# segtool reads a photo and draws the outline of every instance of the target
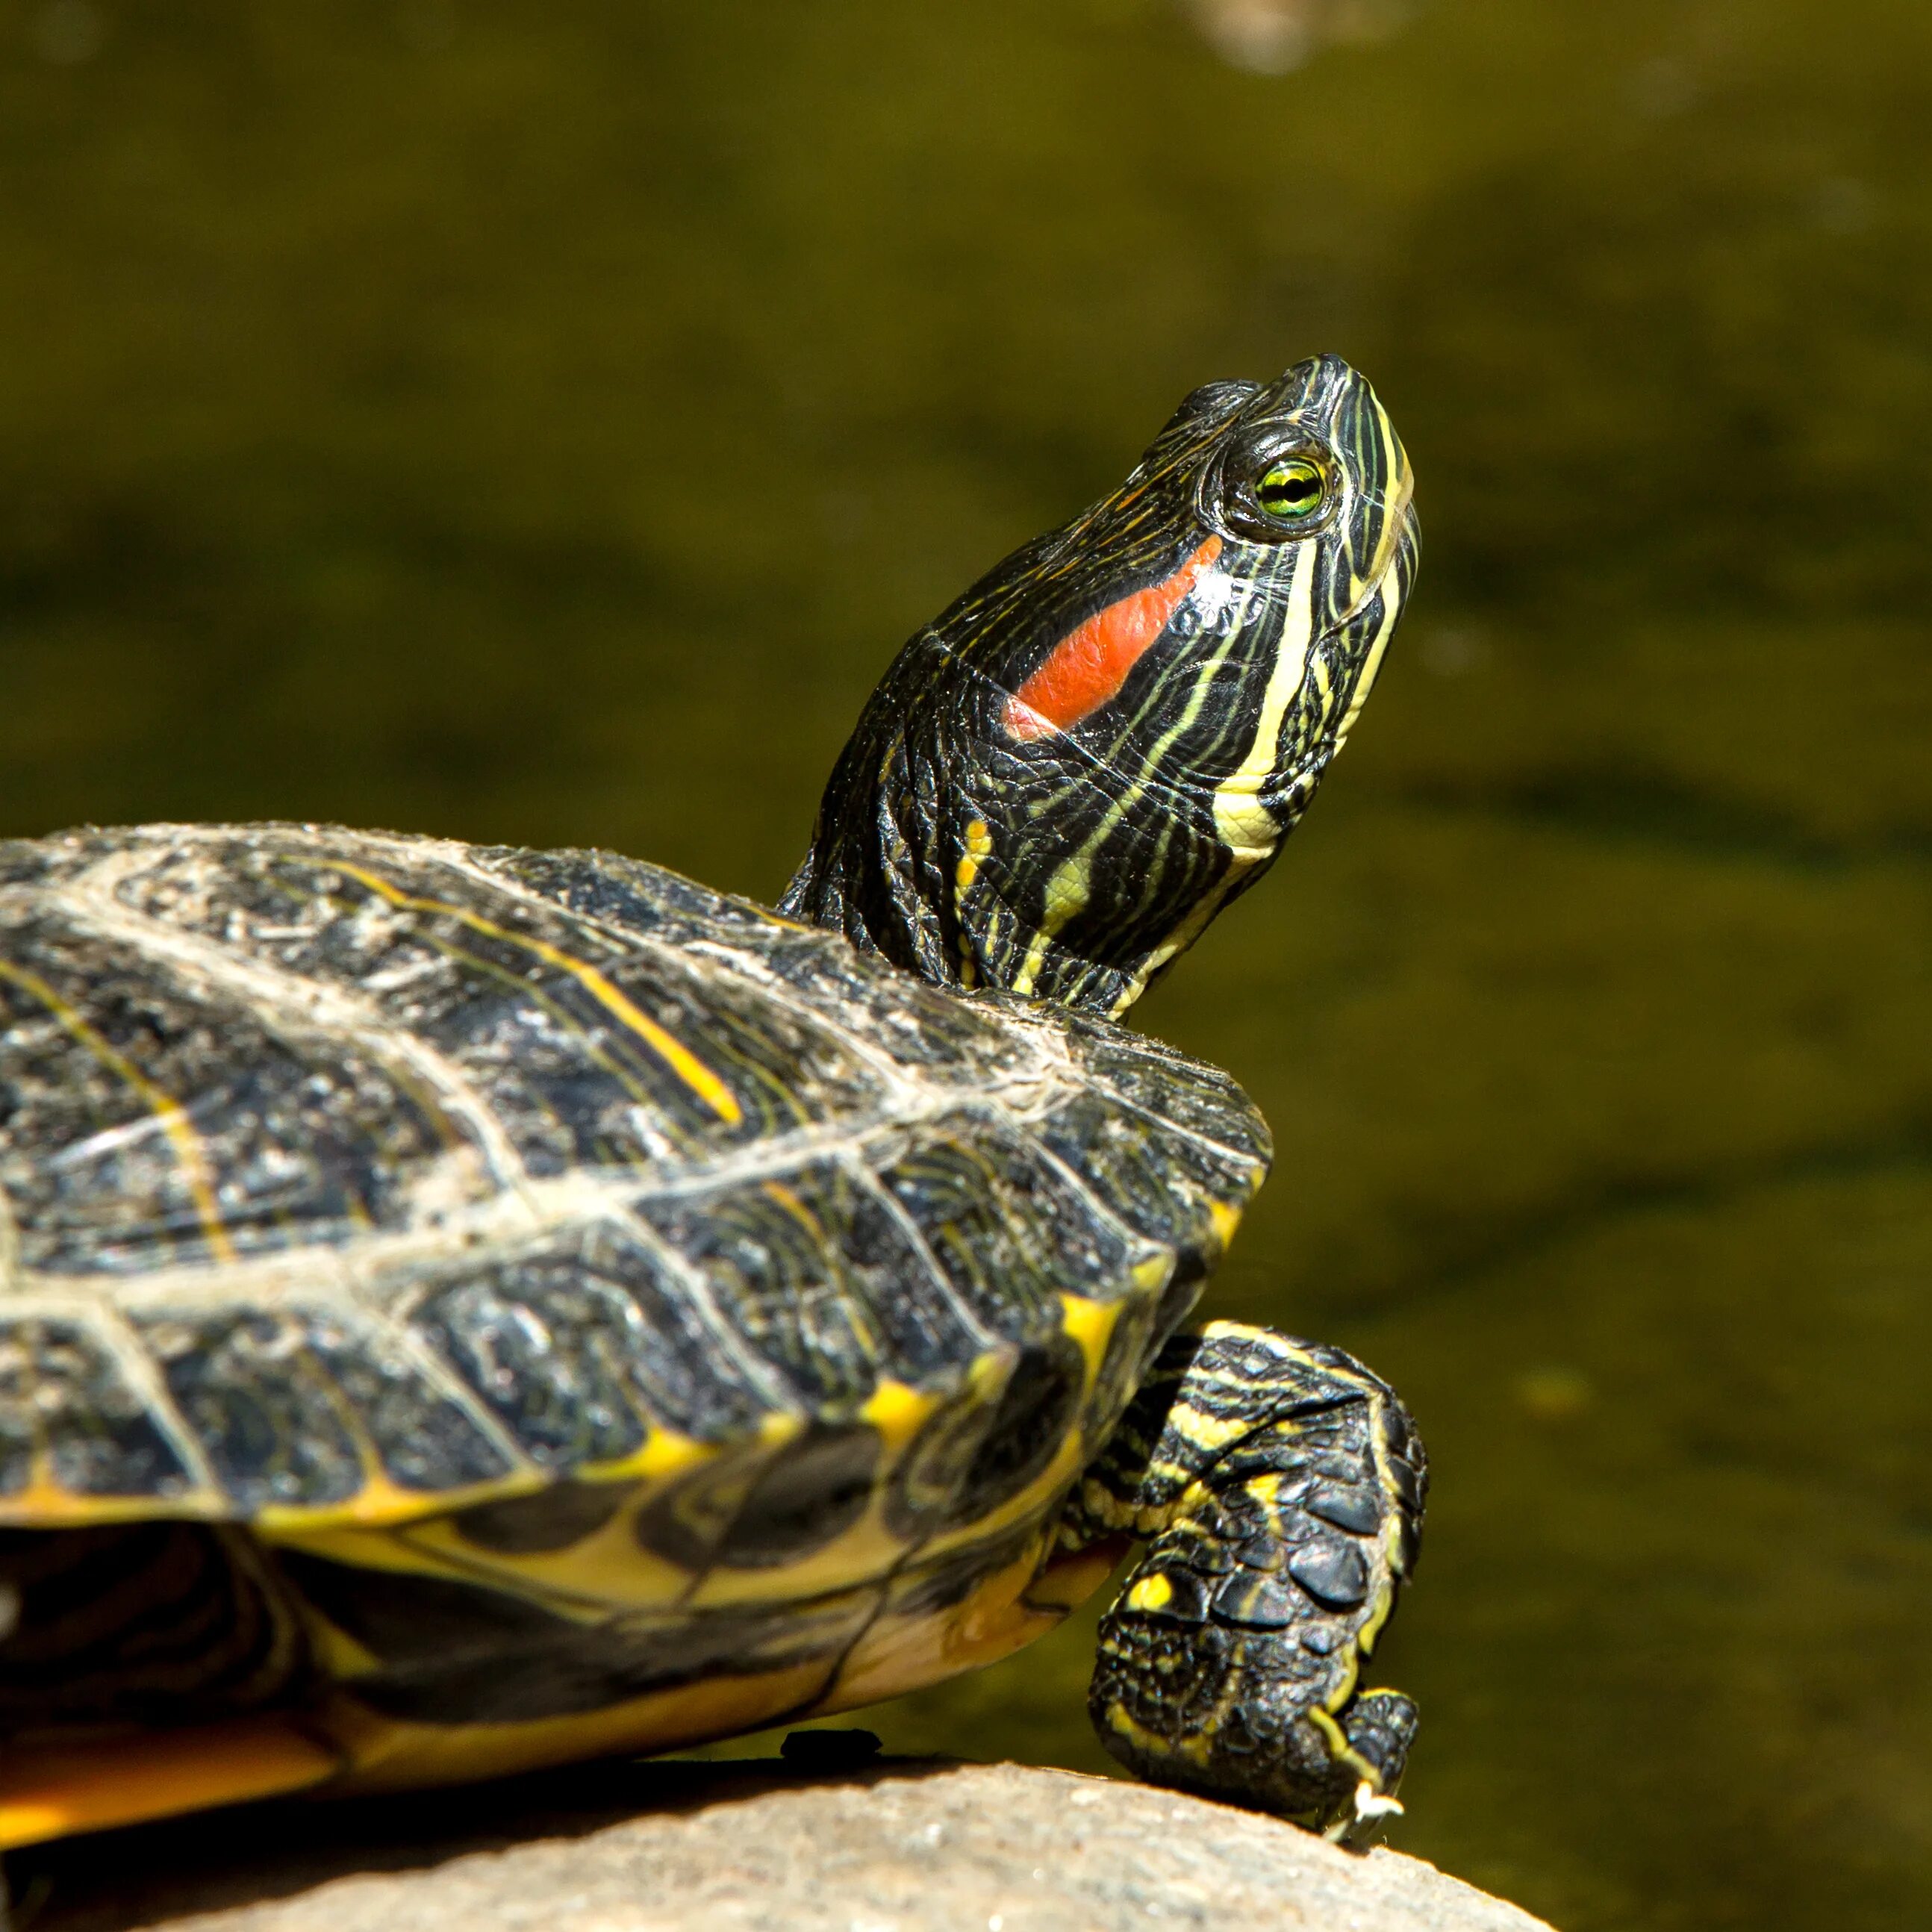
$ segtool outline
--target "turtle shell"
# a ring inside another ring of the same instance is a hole
[[[1114,1423],[1151,1352],[1180,1318],[1266,1166],[1265,1126],[1226,1076],[1114,1024],[999,996],[941,992],[818,932],[648,865],[598,851],[531,852],[305,826],[99,830],[0,845],[0,1524],[45,1529],[158,1516],[244,1522],[281,1540],[456,1512],[482,1542],[555,1547],[626,1496],[638,1542],[683,1574],[784,1573],[790,1594],[891,1568],[907,1550],[1038,1516]]]

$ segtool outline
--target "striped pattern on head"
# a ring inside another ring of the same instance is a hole
[[[812,850],[783,906],[942,983],[990,986],[1119,1013],[1269,864],[1356,718],[1412,586],[1418,549],[1411,472],[1400,440],[1370,385],[1337,357],[1298,363],[1274,384],[1220,382],[1190,394],[1119,490],[1005,561],[904,647],[869,704],[827,787]]]

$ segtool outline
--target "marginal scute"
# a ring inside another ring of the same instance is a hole
[[[998,1397],[1006,1385],[1016,1358],[1010,1350],[990,1354],[973,1364],[959,1392],[935,1410],[895,1464],[884,1501],[884,1518],[892,1532],[905,1544],[916,1543],[944,1522],[960,1519],[962,1500],[968,1492],[969,1475],[998,1414]]]
[[[791,1422],[778,1446],[760,1438],[734,1445],[676,1480],[646,1502],[633,1520],[633,1531],[640,1548],[650,1556],[661,1557],[698,1579],[708,1571],[764,1466],[796,1432],[796,1424]]]
[[[437,1384],[401,1342],[344,1301],[320,1301],[265,1308],[144,1308],[131,1312],[173,1400],[238,1514],[250,1515],[265,1510],[318,1510],[346,1504],[379,1481],[425,1498],[501,1480],[514,1473],[514,1464],[463,1406]]]
[[[1082,1089],[1063,1100],[1038,1122],[1037,1130],[1044,1144],[1082,1177],[1113,1213],[1142,1237],[1174,1250],[1192,1278],[1198,1279],[1219,1256],[1222,1240],[1216,1210],[1240,1210],[1257,1190],[1265,1172],[1262,1165],[1101,1092]]]
[[[296,1553],[283,1559],[304,1598],[377,1660],[376,1668],[356,1681],[358,1700],[387,1715],[429,1724],[506,1724],[578,1714],[710,1677],[749,1676],[818,1660],[828,1674],[874,1612],[880,1593],[877,1585],[839,1592],[812,1603],[635,1615],[586,1625],[500,1591],[437,1576],[352,1567]]]
[[[261,1548],[228,1526],[163,1520],[82,1526],[62,1533],[0,1529],[0,1581],[11,1596],[16,1617],[0,1647],[0,1738],[56,1725],[158,1726],[229,1718],[263,1708],[302,1684],[311,1664],[305,1634]]]
[[[641,1549],[676,1565],[696,1580],[715,1571],[760,1570],[795,1563],[836,1541],[865,1516],[880,1486],[884,1448],[878,1430],[860,1420],[786,1418],[768,1423],[760,1441],[728,1450],[672,1482],[646,1501],[634,1520],[633,1531]]]
[[[1231,1076],[1160,1042],[1076,1011],[1065,1016],[1068,1041],[1076,1065],[1093,1080],[1135,1108],[1232,1153],[1258,1175],[1264,1173],[1272,1158],[1272,1138],[1263,1116]]]
[[[567,1226],[507,1250],[484,1248],[436,1262],[404,1264],[372,1280],[370,1297],[396,1310],[539,1466],[563,1473],[586,1463],[620,1462],[640,1450],[655,1419],[703,1442],[724,1442],[742,1436],[770,1406],[699,1309],[672,1262],[623,1220],[602,1219]]]
[[[1160,1304],[1126,1304],[1112,1325],[1084,1405],[1082,1424],[1089,1450],[1096,1451],[1113,1430],[1138,1390],[1150,1360],[1167,1337],[1156,1325]]]
[[[885,1617],[914,1618],[927,1616],[966,1601],[992,1576],[1003,1568],[1027,1562],[1036,1555],[1042,1537],[1039,1526],[1027,1523],[980,1541],[968,1544],[924,1562],[914,1561],[891,1581],[882,1615]]]
[[[718,1310],[802,1408],[850,1408],[862,1404],[887,1373],[915,1386],[956,1381],[978,1340],[943,1280],[881,1193],[842,1162],[817,1161],[777,1177],[666,1197],[640,1198],[637,1212],[704,1279]]]
[[[136,1314],[133,1318],[166,1384],[168,1392],[238,1514],[251,1514],[265,1508],[319,1506],[346,1502],[366,1480],[366,1462],[340,1410],[304,1356],[300,1322],[288,1314],[261,1309]]]
[[[1067,1172],[1046,1158],[1024,1135],[988,1108],[962,1108],[921,1129],[881,1162],[880,1178],[916,1228],[960,1301],[986,1330],[1013,1340],[1036,1339],[1060,1327],[1061,1290],[1073,1287],[1095,1301],[1116,1300],[1144,1293],[1147,1277],[1136,1271],[1157,1252],[1128,1234]]]
[[[278,1566],[296,1583],[304,1600],[385,1666],[423,1670],[494,1648],[499,1658],[522,1646],[536,1649],[554,1637],[562,1619],[539,1606],[508,1593],[441,1576],[340,1563],[300,1549],[278,1551]]]
[[[0,1318],[0,1515],[11,1500],[44,1486],[70,1498],[76,1514],[84,1515],[87,1503],[112,1498],[146,1499],[158,1509],[185,1497],[194,1486],[194,1476],[178,1448],[157,1424],[143,1394],[131,1383],[122,1361],[104,1336],[78,1319],[28,1316]]]
[[[1086,1373],[1086,1360],[1076,1345],[1064,1335],[1022,1346],[974,1458],[964,1472],[953,1514],[958,1521],[969,1522],[992,1515],[1000,1505],[1024,1490],[1052,1463],[1078,1417]]]

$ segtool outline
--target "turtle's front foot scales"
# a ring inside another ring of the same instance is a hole
[[[1426,1484],[1426,1459],[1406,1413],[1389,1388],[1342,1352],[1238,1324],[1216,1324],[1174,1338],[1069,1507],[1061,1538],[1072,1546],[1126,1532],[1148,1540],[1146,1552],[1102,1622],[1089,1710],[1108,1750],[1144,1778],[1273,1810],[1356,1847],[1371,1843],[1389,1816],[1418,1720],[1415,1705],[1400,1692],[1359,1689],[1360,1672],[1415,1562]]]

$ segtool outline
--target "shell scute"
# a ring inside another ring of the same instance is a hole
[[[886,1374],[916,1386],[955,1382],[986,1339],[966,1315],[914,1236],[882,1196],[841,1162],[819,1160],[774,1176],[639,1203],[638,1211],[702,1275],[721,1318],[756,1351],[793,1401],[807,1409],[851,1410],[864,1403]]]
[[[342,1301],[256,1306],[135,1308],[129,1316],[160,1368],[174,1406],[206,1456],[236,1514],[250,1515],[270,1510],[311,1510],[349,1506],[372,1488],[424,1498],[501,1482],[516,1472],[512,1457],[399,1335]],[[381,1514],[407,1506],[389,1499]]]
[[[656,943],[650,929],[612,927],[404,842],[271,830],[166,854],[116,881],[116,897],[130,908],[250,958],[299,988],[322,986],[365,1010],[368,1025],[416,1040],[455,1079],[482,1094],[526,1172],[541,1178],[586,1166],[653,1166],[682,1162],[864,1108],[878,1100],[878,1078],[834,1031],[773,1007],[756,990]]]
[[[994,1082],[1018,1082],[1051,1078],[1058,1061],[1028,1026],[1014,1022],[1020,1003],[947,992],[875,958],[858,954],[836,936],[820,931],[776,926],[760,951],[763,969],[792,997],[863,1040],[898,1066],[936,1085],[975,1091]]]
[[[1246,1202],[1260,1185],[1266,1169],[1261,1163],[1131,1106],[1112,1095],[1082,1088],[1058,1103],[1034,1124],[1042,1142],[1064,1162],[1077,1168],[1112,1210],[1142,1237],[1203,1261],[1219,1253],[1226,1216]]]
[[[1166,1276],[1161,1251],[1132,1236],[1010,1120],[992,1108],[967,1106],[922,1125],[880,1159],[879,1178],[920,1234],[956,1298],[984,1330],[1012,1341],[1035,1341],[1061,1328],[1068,1291],[1103,1303],[1144,1295]]]
[[[860,955],[838,935],[782,919],[752,902],[720,893],[654,866],[602,850],[532,853],[499,848],[476,854],[479,863],[572,910],[680,947],[757,986],[769,1012],[772,998],[808,1012],[847,1040],[862,1042],[870,1061],[976,1088],[995,1078],[1041,1076],[1046,1060],[1036,1040],[1013,1019],[1026,1010],[1022,1002],[961,998],[872,956]]]
[[[771,913],[751,902],[716,892],[662,868],[596,848],[538,851],[514,848],[476,848],[470,855],[477,868],[526,892],[546,898],[570,913],[670,945],[684,946],[710,941],[759,946],[778,925]]]
[[[335,1241],[408,1219],[410,1180],[447,1152],[454,1136],[409,1088],[352,1046],[308,1042],[276,1030],[251,1004],[155,960],[124,935],[100,933],[57,908],[10,918],[0,909],[0,1184],[14,1207],[22,1266],[53,1273],[132,1273],[169,1264],[232,1258],[285,1247],[292,1240]]]
[[[1252,1170],[1264,1173],[1272,1158],[1272,1138],[1264,1118],[1232,1076],[1159,1041],[1071,1010],[1064,1018],[1073,1065],[1084,1075],[1142,1112],[1177,1126],[1196,1138],[1226,1148]]]
[[[196,1486],[196,1477],[179,1447],[158,1424],[149,1400],[130,1371],[124,1354],[87,1321],[56,1314],[25,1313],[0,1318],[0,1514],[18,1510],[59,1510],[64,1498],[75,1515],[86,1516],[92,1505],[116,1499],[146,1498],[158,1503],[186,1497]]]
[[[729,1340],[706,1320],[682,1276],[632,1225],[610,1218],[560,1228],[518,1248],[399,1268],[374,1280],[368,1292],[404,1315],[416,1334],[476,1396],[534,1464],[554,1471],[625,1460],[640,1451],[655,1422],[668,1420],[681,1434],[713,1444],[747,1436],[771,1405],[748,1376]]]

